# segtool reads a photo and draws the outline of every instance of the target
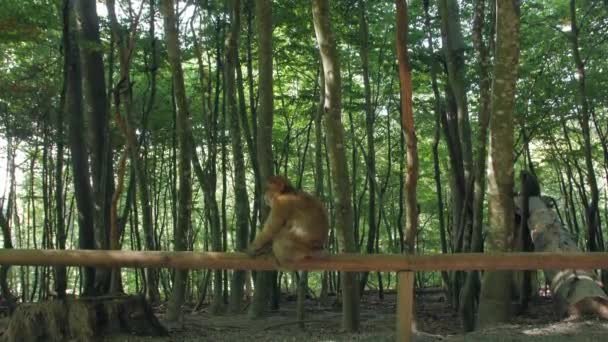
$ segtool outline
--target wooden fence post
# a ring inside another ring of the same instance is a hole
[[[410,271],[402,271],[398,273],[397,296],[396,332],[396,341],[401,342],[408,342],[412,341],[412,327],[414,314],[413,310],[415,297],[414,294],[414,283],[415,273]]]

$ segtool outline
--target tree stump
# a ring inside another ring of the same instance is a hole
[[[30,342],[45,341],[64,341],[68,340],[83,341],[89,341],[113,334],[129,334],[143,336],[167,336],[167,330],[161,325],[143,296],[104,296],[106,297],[72,298],[20,305],[14,312],[5,335],[5,341],[9,342],[18,341]]]

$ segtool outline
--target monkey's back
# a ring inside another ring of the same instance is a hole
[[[324,205],[314,196],[300,190],[299,192],[285,195],[286,203],[290,210],[290,218],[287,223],[289,234],[295,236],[299,240],[306,242],[321,248],[327,239],[329,228],[329,223],[327,211]]]

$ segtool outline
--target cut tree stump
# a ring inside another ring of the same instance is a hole
[[[152,309],[143,296],[104,296],[106,297],[74,298],[68,298],[64,300],[55,300],[37,303],[29,303],[18,306],[11,318],[9,325],[4,335],[7,342],[20,341],[28,342],[49,341],[93,341],[105,336],[116,334],[127,334],[143,336],[167,336],[167,331],[160,323],[153,313]]]
[[[603,286],[593,270],[575,269],[551,270],[547,269],[543,271],[548,282],[561,314],[575,318],[585,315],[592,315],[608,320],[608,297],[602,288]],[[540,252],[560,252],[564,253],[581,252],[570,234],[561,223],[556,213],[542,197],[530,197],[529,202],[530,217],[528,221],[535,251]],[[520,204],[522,198],[516,198],[516,206]]]

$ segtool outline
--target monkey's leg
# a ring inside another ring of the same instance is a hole
[[[318,259],[323,259],[329,255],[325,250],[312,246],[308,243],[302,242],[294,239],[292,235],[285,235],[274,240],[273,245],[273,253],[278,266],[283,266],[286,264],[311,258]]]

